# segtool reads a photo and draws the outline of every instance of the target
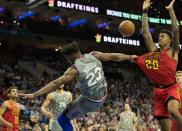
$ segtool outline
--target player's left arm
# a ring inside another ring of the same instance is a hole
[[[102,61],[119,61],[117,62],[127,60],[132,61],[138,56],[134,55],[128,55],[121,53],[104,53],[97,51],[92,52],[90,53],[98,59]]]
[[[169,13],[171,19],[172,29],[172,47],[171,45],[173,52],[174,50],[175,54],[179,52],[179,42],[180,44],[179,39],[179,26],[178,21],[175,14],[173,6],[175,1],[176,0],[172,0],[170,4],[167,6],[166,5],[166,9],[170,12]]]

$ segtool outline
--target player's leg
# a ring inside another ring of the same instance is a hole
[[[70,119],[66,116],[66,112],[65,111],[57,118],[58,122],[62,128],[63,130],[64,131],[73,131],[73,126]]]
[[[76,100],[72,101],[63,113],[59,116],[58,117],[58,122],[62,128],[63,130],[64,131],[73,131],[73,126],[71,122],[71,120],[75,119],[74,118],[80,117],[85,114],[81,111],[80,106],[81,108],[80,104],[82,99],[82,95],[80,95]]]
[[[182,117],[179,111],[180,103],[179,101],[174,98],[171,97],[170,100],[168,100],[167,106],[168,110],[171,114],[173,118],[177,121],[181,128],[182,126]]]
[[[177,123],[175,119],[173,117],[171,118],[172,124],[171,130],[174,131],[172,130],[177,131],[178,131]]]
[[[164,117],[160,116],[162,117],[158,116],[157,119],[158,120],[162,131],[171,131],[171,125],[172,127],[171,120],[170,119],[166,117]]]
[[[177,124],[177,122],[175,121],[176,122],[176,131],[182,131],[182,126],[180,126],[180,124]],[[179,112],[180,112],[180,114],[182,115],[182,109],[181,106],[180,106]],[[180,104],[181,105],[181,104]]]
[[[166,89],[154,88],[153,92],[154,98],[154,112],[155,116],[159,123],[162,131],[170,131],[171,129],[171,125],[172,125],[170,121],[170,114],[167,109],[166,100],[168,96],[168,89]]]
[[[79,109],[79,102],[81,98],[81,96],[79,96],[76,100],[72,101],[69,105],[63,112],[60,116],[59,115],[57,119],[58,121],[58,122],[62,128],[63,130],[64,131],[73,131],[73,126],[71,122],[71,120],[72,120],[78,116],[84,115],[83,114]]]

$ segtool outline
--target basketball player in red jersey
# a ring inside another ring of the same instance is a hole
[[[180,113],[179,114],[180,100],[180,95],[179,90],[180,85],[176,82],[176,70],[178,61],[179,43],[179,29],[177,20],[174,12],[173,5],[175,1],[176,0],[172,0],[171,2],[166,8],[168,11],[171,18],[172,26],[172,32],[173,36],[169,31],[164,30],[160,32],[158,41],[160,48],[161,49],[157,49],[157,47],[153,41],[151,34],[149,31],[148,17],[147,14],[148,10],[152,3],[151,4],[150,0],[145,0],[143,4],[142,28],[142,32],[146,45],[150,52],[146,54],[142,55],[135,59],[135,63],[139,66],[154,85],[153,93],[154,97],[154,110],[155,116],[158,120],[161,127],[162,131],[170,131],[171,127],[171,119],[170,121],[171,114],[180,125],[182,128],[182,117]]]
[[[0,108],[0,120],[3,125],[2,126],[1,131],[18,131],[19,129],[18,130],[19,122],[20,106],[20,105],[16,100],[18,96],[18,88],[15,86],[11,86],[13,87],[10,87],[7,91],[9,98],[8,100],[4,101],[1,107]]]
[[[177,81],[180,85],[180,89],[181,99],[181,103],[182,101],[182,71],[177,71],[176,74],[176,79]],[[180,112],[182,115],[182,105],[180,108]],[[182,127],[181,126],[181,131],[182,131]]]
[[[180,88],[181,100],[182,102],[182,71],[177,71],[176,74],[176,81],[180,84]],[[175,122],[177,121],[173,120],[172,123],[172,131],[182,131],[182,127],[180,127],[180,125]],[[179,111],[182,115],[182,108],[181,106]]]

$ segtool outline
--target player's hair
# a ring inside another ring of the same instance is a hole
[[[13,89],[17,89],[18,91],[18,87],[16,86],[11,86],[6,90],[7,98],[11,97],[10,96],[11,90]]]
[[[18,91],[18,87],[16,86],[10,86],[6,91],[8,95],[10,93],[12,89],[17,89]]]
[[[171,31],[167,30],[163,29],[165,30],[161,30],[160,33],[166,33],[170,38],[171,39],[172,39],[172,35]]]
[[[62,49],[61,48],[61,53],[64,55],[69,55],[80,51],[79,46],[79,45],[75,40],[74,42],[64,45]]]
[[[182,75],[182,71],[180,70],[179,70],[175,73],[181,73]]]

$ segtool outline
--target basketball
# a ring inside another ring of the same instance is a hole
[[[125,36],[129,36],[133,35],[135,31],[135,27],[134,23],[128,20],[124,20],[126,21],[122,21],[119,26],[119,30],[121,34],[121,35]]]

